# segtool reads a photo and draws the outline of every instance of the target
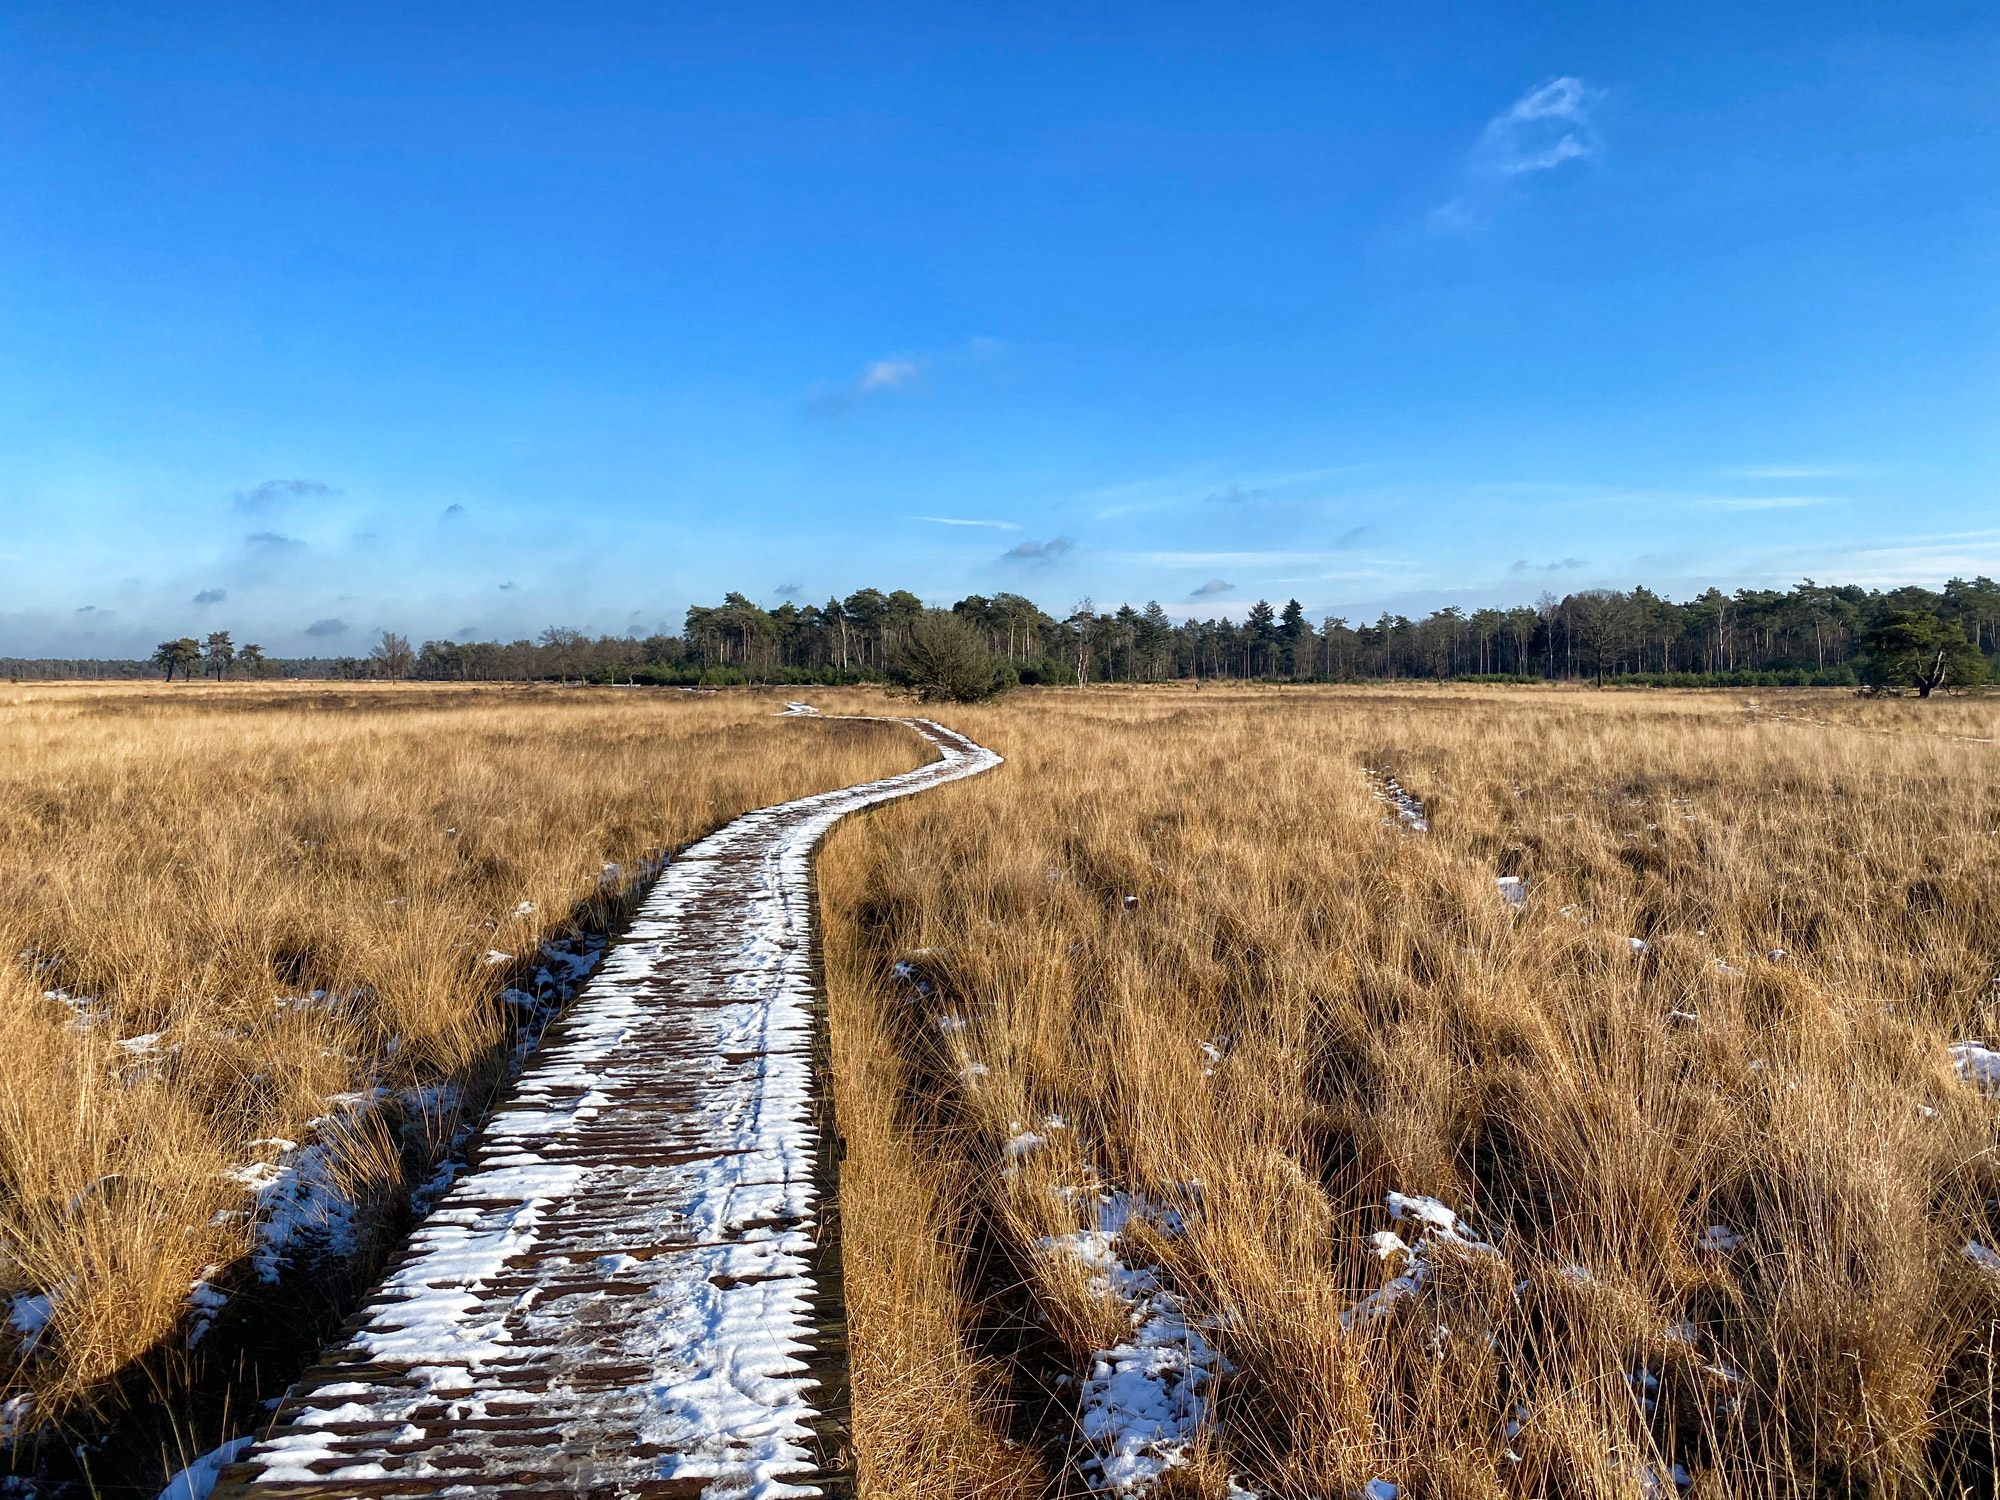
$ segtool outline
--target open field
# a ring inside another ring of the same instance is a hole
[[[1835,693],[1699,694],[1417,689],[1089,691],[943,715],[1009,759],[1003,772],[836,830],[820,863],[834,1036],[857,1439],[864,1495],[1046,1495],[1125,1479],[1137,1494],[1347,1496],[1384,1481],[1419,1496],[1993,1494],[2000,1243],[1995,1125],[2000,1056],[1954,1044],[2000,1039],[2000,704],[1861,700]]]
[[[569,991],[656,867],[651,861],[748,809],[905,770],[929,757],[915,737],[887,725],[781,721],[782,695],[453,688],[14,688],[0,703],[0,1195],[0,1273],[13,1300],[5,1411],[10,1430],[92,1415],[144,1396],[171,1407],[203,1358],[228,1358],[229,1320],[243,1293],[330,1249],[365,1270],[412,1188],[502,1074],[511,1040]],[[821,694],[825,706],[880,710],[881,696]]]

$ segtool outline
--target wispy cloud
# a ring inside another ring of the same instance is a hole
[[[1074,544],[1068,538],[1056,537],[1044,543],[1025,541],[1003,553],[1003,561],[1053,563],[1074,549]]]
[[[345,633],[349,628],[346,622],[338,618],[330,617],[317,620],[305,627],[304,634],[310,637],[319,638],[333,637]]]
[[[340,493],[325,483],[307,479],[272,479],[236,493],[234,498],[237,508],[244,511],[261,512],[290,501],[330,498]]]
[[[1337,550],[1346,550],[1358,546],[1362,539],[1376,528],[1370,524],[1362,524],[1351,528],[1334,540],[1333,547]]]
[[[803,593],[803,585],[796,583],[785,583],[780,585],[774,590],[777,597],[789,599],[797,597]],[[635,615],[641,612],[634,611]]]
[[[1558,560],[1544,563],[1533,563],[1525,559],[1519,559],[1511,564],[1508,571],[1515,574],[1541,573],[1545,574],[1576,570],[1586,566],[1586,560],[1575,557],[1566,557]]]
[[[263,530],[246,535],[245,541],[250,546],[273,551],[302,548],[305,544],[300,539],[269,530]]]
[[[1601,147],[1589,117],[1604,92],[1573,76],[1561,76],[1530,90],[1487,123],[1467,158],[1463,190],[1430,213],[1427,224],[1436,233],[1465,233],[1481,227],[1519,182],[1568,162],[1593,158]]]
[[[1848,477],[1854,473],[1850,467],[1838,465],[1816,465],[1778,464],[1770,465],[1733,467],[1716,471],[1724,477],[1762,479],[1819,479]]]
[[[1816,506],[1832,503],[1831,498],[1823,496],[1765,496],[1761,497],[1735,497],[1713,498],[1700,502],[1705,508],[1735,510],[1789,509]]]
[[[454,503],[447,506],[443,512],[441,519],[448,521],[459,519],[466,514],[466,507],[461,503]]]
[[[1203,600],[1227,593],[1233,590],[1236,585],[1218,578],[1211,578],[1191,591],[1188,597],[1192,600]]]
[[[817,387],[808,393],[805,404],[809,414],[830,418],[844,415],[871,398],[912,384],[923,374],[924,361],[912,355],[894,355],[870,362],[852,379],[841,385],[830,387]]]
[[[992,520],[919,515],[908,518],[917,521],[954,526],[988,528],[1004,530],[1021,530],[1019,524]]]
[[[218,588],[208,588],[199,591],[193,596],[192,603],[199,605],[206,605],[224,601],[227,597],[226,590]]]

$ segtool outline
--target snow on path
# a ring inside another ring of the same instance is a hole
[[[286,1399],[270,1432],[224,1474],[216,1495],[462,1495],[491,1492],[772,1500],[816,1494],[821,1452],[812,1363],[833,1371],[845,1353],[815,1317],[820,1145],[813,1075],[812,849],[843,814],[993,768],[1001,758],[929,720],[910,720],[942,758],[906,774],[749,813],[690,848],[668,868],[632,924],[489,1121],[473,1156],[335,1347]]]

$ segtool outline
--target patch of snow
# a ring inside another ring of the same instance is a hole
[[[514,955],[495,949],[488,949],[483,958],[484,964],[490,967],[498,967],[514,961]]]
[[[1410,795],[1393,775],[1384,770],[1370,770],[1363,772],[1373,784],[1376,796],[1395,807],[1395,817],[1410,831],[1416,833],[1428,833],[1428,824],[1421,801]]]
[[[12,1297],[8,1324],[20,1340],[20,1353],[25,1354],[32,1351],[39,1342],[54,1314],[55,1302],[52,1296],[45,1294],[20,1293]]]
[[[206,1500],[214,1488],[223,1468],[234,1462],[254,1441],[253,1435],[245,1435],[226,1442],[199,1457],[171,1478],[158,1496],[156,1500]]]
[[[1983,1094],[2000,1093],[2000,1051],[1990,1049],[1980,1042],[1967,1040],[1952,1045],[1949,1049],[1957,1075],[1962,1080],[1972,1084]]]
[[[1126,1496],[1148,1493],[1168,1470],[1183,1463],[1209,1415],[1206,1387],[1227,1365],[1198,1330],[1187,1323],[1179,1301],[1152,1268],[1127,1264],[1120,1252],[1125,1229],[1134,1221],[1147,1220],[1170,1234],[1181,1230],[1179,1215],[1132,1193],[1114,1192],[1095,1195],[1093,1228],[1041,1240],[1040,1253],[1080,1264],[1093,1293],[1116,1301],[1127,1313],[1132,1331],[1129,1339],[1093,1355],[1081,1388],[1079,1431],[1092,1452],[1084,1467],[1102,1490]]]
[[[0,1445],[10,1445],[29,1428],[34,1416],[34,1403],[31,1395],[24,1393],[8,1398],[4,1403],[0,1403]]]
[[[1993,1249],[1977,1241],[1968,1241],[1962,1250],[1962,1254],[1982,1270],[1992,1275],[2000,1276],[2000,1253],[1996,1253]]]
[[[204,1268],[201,1278],[191,1285],[188,1301],[191,1312],[187,1345],[191,1350],[198,1345],[228,1304],[228,1296],[208,1280],[221,1269],[214,1264]]]
[[[1715,1253],[1728,1253],[1740,1248],[1745,1242],[1745,1236],[1719,1224],[1707,1226],[1697,1241],[1697,1248]]]
[[[1528,888],[1526,880],[1522,876],[1496,876],[1496,885],[1501,896],[1516,911],[1524,909],[1528,898]]]
[[[1649,951],[1649,945],[1646,940],[1633,936],[1626,939],[1631,952],[1636,956],[1641,956]]]
[[[1379,1231],[1368,1237],[1369,1248],[1385,1263],[1400,1253],[1408,1257],[1403,1271],[1340,1316],[1345,1331],[1385,1318],[1399,1302],[1418,1293],[1431,1277],[1431,1256],[1439,1250],[1500,1259],[1500,1252],[1463,1222],[1459,1215],[1434,1198],[1391,1191],[1385,1201],[1392,1219],[1416,1226],[1416,1243],[1413,1247],[1392,1231]]]
[[[1383,1479],[1377,1478],[1367,1482],[1357,1494],[1357,1500],[1395,1500],[1399,1493],[1398,1485]]]
[[[1047,1144],[1046,1137],[1031,1131],[1018,1129],[1018,1122],[1015,1122],[1018,1132],[1005,1143],[1003,1149],[1004,1155],[1010,1160],[1014,1160],[1038,1150]]]
[[[787,702],[781,716],[815,716],[819,712],[813,705],[803,702]]]

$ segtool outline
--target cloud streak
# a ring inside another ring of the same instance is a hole
[[[1072,550],[1075,545],[1068,538],[1056,537],[1044,543],[1031,541],[1025,541],[1003,553],[1002,560],[1012,562],[1030,562],[1046,564],[1057,561]]]
[[[1481,228],[1522,182],[1537,174],[1597,156],[1602,147],[1589,119],[1604,92],[1573,76],[1561,76],[1528,91],[1488,122],[1466,159],[1463,190],[1430,213],[1427,222],[1434,233],[1467,233]]]
[[[339,493],[330,486],[318,481],[306,479],[271,479],[249,489],[236,492],[234,499],[238,510],[261,512],[290,501],[331,498]]]
[[[1736,497],[1708,499],[1700,503],[1705,507],[1712,509],[1742,510],[1790,509],[1815,506],[1831,503],[1830,497],[1820,496],[1770,496],[1766,497]]]
[[[908,518],[916,521],[953,526],[966,527],[989,528],[1012,531],[1022,529],[1018,524],[991,520],[918,515]]]
[[[853,378],[844,384],[832,388],[820,387],[808,393],[805,404],[808,414],[828,418],[835,418],[848,414],[874,397],[909,386],[923,374],[924,362],[912,355],[893,355],[870,362]]]

